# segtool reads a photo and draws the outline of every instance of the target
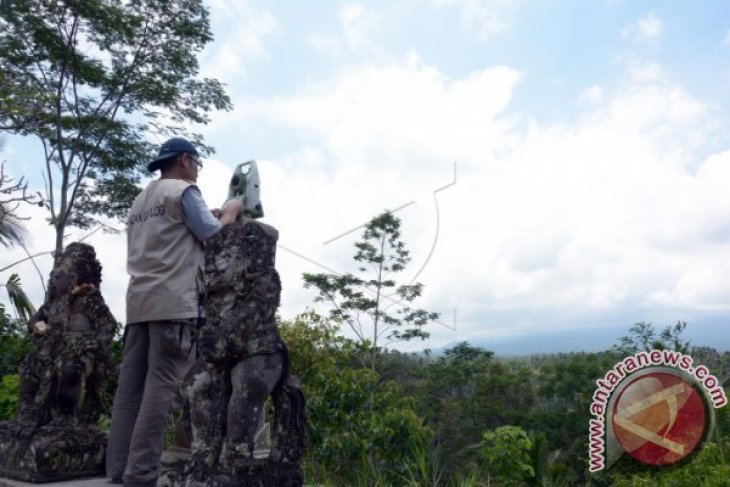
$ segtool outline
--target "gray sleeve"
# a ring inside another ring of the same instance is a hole
[[[220,222],[216,219],[208,208],[203,199],[199,189],[195,186],[190,186],[183,191],[181,198],[184,222],[190,231],[201,241],[211,237],[220,230],[221,226]]]

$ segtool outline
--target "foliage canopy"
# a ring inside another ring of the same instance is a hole
[[[375,217],[366,225],[361,240],[355,244],[357,251],[353,257],[358,265],[359,276],[348,273],[343,275],[322,273],[317,274],[305,273],[303,277],[306,288],[313,287],[319,292],[314,301],[331,303],[330,318],[336,322],[347,324],[361,342],[367,344],[371,348],[370,361],[374,368],[378,347],[384,339],[389,342],[410,340],[414,338],[426,339],[429,335],[423,328],[429,323],[437,319],[440,314],[412,307],[411,303],[422,294],[423,285],[419,283],[398,284],[393,276],[403,271],[411,259],[400,234],[400,219],[387,211]]]
[[[145,164],[153,156],[153,145],[147,138],[153,134],[158,140],[175,134],[189,137],[201,143],[200,136],[188,133],[181,125],[187,122],[206,123],[211,109],[230,109],[231,103],[219,81],[212,79],[198,79],[197,55],[212,38],[207,11],[200,0],[5,0],[0,3],[0,128],[16,134],[36,136],[44,151],[45,204],[50,212],[50,221],[56,231],[55,251],[62,249],[64,229],[68,226],[89,228],[99,222],[99,217],[123,218],[139,190],[135,184],[146,171]],[[211,148],[200,146],[203,153],[209,152]]]

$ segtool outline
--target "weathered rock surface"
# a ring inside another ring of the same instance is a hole
[[[103,474],[106,443],[106,434],[96,426],[101,413],[101,387],[106,377],[115,372],[108,349],[117,328],[117,323],[105,303],[100,291],[101,268],[92,246],[72,242],[59,257],[49,277],[47,299],[27,325],[34,342],[33,348],[20,365],[20,388],[18,410],[15,420],[0,424],[0,476],[35,482],[55,481]]]
[[[205,268],[207,319],[198,332],[197,342],[199,358],[186,378],[184,389],[188,400],[183,417],[190,421],[186,429],[192,441],[189,456],[183,451],[177,451],[177,460],[170,462],[158,485],[183,486],[227,486],[296,487],[304,484],[300,464],[304,445],[305,401],[296,378],[289,374],[289,355],[277,331],[275,314],[280,302],[281,283],[274,264],[278,233],[274,228],[246,218],[242,223],[227,225],[207,242]],[[269,452],[255,451],[256,435],[261,426],[266,401],[270,396],[273,404],[273,443]]]

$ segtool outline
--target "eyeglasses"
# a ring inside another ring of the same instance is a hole
[[[190,153],[186,153],[195,163],[197,167],[198,172],[199,171],[202,169],[203,165],[202,161],[199,159],[197,155]]]

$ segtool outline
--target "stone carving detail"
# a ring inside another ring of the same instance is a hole
[[[289,374],[289,354],[278,334],[275,314],[279,305],[281,288],[279,276],[274,266],[278,233],[274,228],[245,218],[243,223],[228,225],[206,243],[205,277],[207,319],[198,332],[197,342],[199,358],[188,375],[184,387],[188,403],[184,418],[188,418],[187,430],[192,442],[189,458],[169,467],[160,480],[159,485],[184,486],[226,486],[297,487],[303,484],[300,463],[304,447],[305,401],[296,378]],[[273,442],[268,453],[255,450],[256,433],[262,425],[265,403],[270,395],[274,407]]]
[[[100,292],[101,268],[93,247],[82,243],[71,243],[57,259],[49,279],[46,301],[28,323],[28,331],[33,340],[33,347],[19,367],[20,387],[18,410],[15,420],[0,424],[0,475],[33,482],[54,481],[104,473],[106,434],[97,427],[101,411],[101,389],[104,379],[116,372],[108,348],[118,327]]]

